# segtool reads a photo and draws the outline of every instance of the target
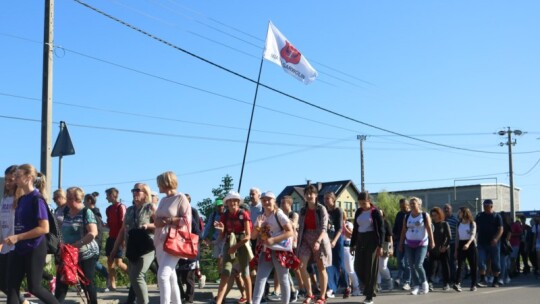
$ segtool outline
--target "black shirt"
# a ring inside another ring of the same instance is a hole
[[[328,234],[331,242],[334,239],[337,232],[342,231],[343,221],[343,212],[340,208],[336,207],[332,210],[328,210],[329,219],[328,224]]]
[[[501,216],[497,213],[486,214],[486,212],[482,212],[477,215],[475,220],[477,225],[478,241],[478,245],[489,245],[496,236],[500,227],[504,226],[503,225]]]

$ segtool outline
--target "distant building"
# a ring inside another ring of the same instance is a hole
[[[473,185],[435,188],[395,191],[389,191],[388,193],[410,197],[415,196],[421,198],[423,203],[422,209],[426,210],[438,206],[440,207],[447,203],[451,204],[454,210],[462,206],[466,206],[475,214],[482,211],[482,202],[486,199],[491,199],[494,203],[494,207],[495,211],[510,211],[510,187],[503,184],[477,184]],[[520,210],[520,189],[514,186],[514,202],[516,211]],[[375,198],[378,193],[372,193]]]
[[[330,192],[334,192],[336,196],[336,205],[346,212],[347,218],[352,218],[357,207],[358,197],[360,192],[354,184],[352,180],[342,180],[344,181],[321,182],[313,183],[319,190],[318,202],[324,205],[324,195]],[[308,181],[308,183],[299,185],[288,186],[278,195],[277,200],[278,204],[280,202],[282,197],[288,195],[293,197],[293,210],[298,211],[305,204],[304,195],[304,188],[312,182]]]

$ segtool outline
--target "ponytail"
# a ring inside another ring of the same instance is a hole
[[[37,172],[37,177],[34,182],[34,187],[38,189],[42,197],[44,198],[45,202],[47,202],[49,198],[48,195],[47,188],[47,184],[46,177],[43,173],[39,172]]]

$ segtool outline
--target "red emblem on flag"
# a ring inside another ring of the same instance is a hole
[[[284,58],[286,62],[294,64],[298,64],[300,62],[301,58],[301,53],[291,44],[287,41],[285,41],[286,45],[281,49],[280,54],[282,58]]]

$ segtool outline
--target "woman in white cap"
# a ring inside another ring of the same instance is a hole
[[[221,232],[221,238],[225,239],[223,247],[223,265],[221,271],[220,285],[216,299],[217,304],[223,303],[227,288],[229,278],[231,275],[234,261],[238,262],[241,275],[245,285],[246,303],[251,303],[252,293],[252,286],[249,271],[249,262],[252,257],[252,253],[248,248],[251,235],[251,226],[250,213],[240,208],[241,198],[240,194],[231,190],[223,200],[228,209],[218,221],[214,222],[214,227]]]
[[[293,230],[292,225],[288,217],[282,210],[278,208],[275,202],[276,197],[273,192],[267,191],[261,197],[263,210],[263,214],[257,217],[255,228],[253,232],[252,239],[260,238],[262,246],[258,247],[253,263],[257,264],[257,274],[254,289],[253,304],[260,304],[264,292],[266,281],[273,268],[276,273],[281,287],[281,303],[289,304],[290,294],[290,289],[288,272],[288,268],[296,268],[288,262],[294,261],[295,258],[292,252],[293,246]]]

